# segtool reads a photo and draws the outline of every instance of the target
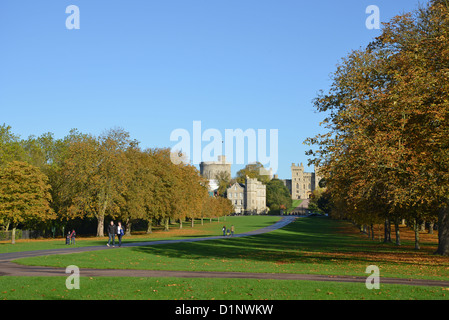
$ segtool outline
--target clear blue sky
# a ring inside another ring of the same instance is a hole
[[[176,143],[170,141],[170,133],[177,128],[183,128],[191,132],[193,121],[201,121],[203,130],[214,127],[224,133],[224,129],[279,129],[278,175],[282,178],[290,177],[290,163],[307,163],[305,139],[322,131],[318,124],[324,116],[315,113],[311,102],[320,89],[328,90],[329,76],[341,58],[353,49],[366,46],[380,31],[367,29],[365,25],[367,5],[379,6],[381,22],[385,22],[395,15],[415,9],[419,3],[414,0],[341,0],[337,1],[263,0],[112,0],[46,0],[40,1],[0,0],[0,122],[12,126],[13,132],[23,137],[51,132],[61,139],[73,128],[97,135],[107,129],[117,126],[123,127],[145,147],[173,147]],[[80,8],[80,30],[66,29],[66,7],[72,4]],[[242,167],[233,166],[233,174]]]

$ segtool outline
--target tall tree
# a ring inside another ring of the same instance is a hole
[[[12,161],[4,168],[0,169],[0,181],[3,181],[0,185],[0,217],[12,225],[12,243],[15,244],[15,236],[17,225],[22,224],[35,225],[40,222],[54,219],[55,215],[50,206],[51,199],[50,190],[47,177],[37,168],[24,162]]]
[[[106,132],[98,138],[90,135],[81,135],[69,143],[67,154],[61,173],[65,180],[64,193],[69,202],[67,213],[68,217],[87,216],[94,216],[97,220],[97,236],[104,236],[104,220],[106,215],[117,216],[125,200],[123,196],[126,190],[129,179],[127,158],[125,152],[130,145],[129,134],[121,129],[113,129]]]
[[[417,224],[435,214],[435,208],[441,207],[442,216],[439,221],[445,221],[448,178],[448,138],[449,122],[448,74],[448,6],[442,1],[432,1],[429,5],[412,13],[396,17],[386,24],[381,36],[374,41],[364,50],[355,51],[348,56],[336,70],[330,92],[317,98],[315,104],[318,110],[330,114],[324,121],[330,132],[307,141],[320,147],[318,151],[308,153],[318,155],[316,163],[321,163],[333,196],[345,203],[353,217],[365,222],[371,222],[384,218],[387,231],[392,220],[396,225],[399,218],[407,217]],[[449,238],[444,246],[446,235],[440,238],[438,254],[449,254]],[[445,234],[444,229],[449,226],[442,223],[441,234]],[[419,233],[417,232],[417,248],[419,248]]]
[[[282,208],[290,208],[292,204],[292,201],[290,193],[288,189],[281,180],[277,179],[273,179],[267,183],[266,188],[266,199],[267,205],[271,211],[278,211]]]
[[[26,156],[24,148],[19,136],[12,133],[12,128],[4,124],[0,126],[0,167],[6,166],[9,162],[14,161],[25,161]]]

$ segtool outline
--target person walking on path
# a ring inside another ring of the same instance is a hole
[[[70,245],[70,233],[68,230],[66,237],[66,245]]]
[[[124,234],[124,230],[121,224],[121,222],[118,222],[117,230],[117,234],[119,242],[119,247],[121,247],[121,243],[122,237]]]
[[[234,225],[232,225],[231,228],[231,236],[235,235],[234,234],[235,228],[234,230]]]
[[[115,226],[113,221],[111,221],[109,226],[108,227],[108,233],[109,239],[107,245],[109,248],[111,240],[112,238],[112,246],[115,247],[115,234],[117,234],[117,230],[116,226]]]
[[[223,234],[223,236],[226,236],[226,226],[223,226],[222,230]]]
[[[71,244],[75,245],[75,241],[76,233],[74,229],[72,229],[72,233],[71,231],[70,236]]]

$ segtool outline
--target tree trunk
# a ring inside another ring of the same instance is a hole
[[[419,238],[419,234],[420,226],[417,220],[415,219],[414,225],[415,241],[415,250],[420,250]]]
[[[126,234],[127,236],[131,236],[131,228],[132,224],[129,218],[126,221]]]
[[[12,230],[11,239],[11,244],[15,244],[16,232],[16,226],[13,226]]]
[[[109,196],[106,194],[102,207],[100,209],[99,213],[97,217],[98,221],[97,230],[97,237],[103,237],[104,235],[104,219],[106,212],[106,208],[107,210]]]
[[[193,229],[194,225],[194,219],[192,216],[191,221],[191,226]]]
[[[425,232],[425,223],[427,222],[423,221],[420,226],[421,231],[420,229],[421,232]]]
[[[204,220],[202,216],[201,218],[201,225],[204,225],[203,220]]]
[[[103,237],[104,235],[104,215],[100,216],[100,214],[97,219],[98,219],[97,230],[97,237]]]
[[[438,219],[438,248],[435,254],[443,255],[445,256],[449,256],[449,207],[444,207],[446,208],[442,208],[439,212]]]
[[[361,224],[363,225],[360,225],[360,233],[362,233],[366,234],[366,229],[365,225]]]
[[[169,218],[167,217],[164,222],[165,222],[164,231],[169,231]]]
[[[398,221],[395,221],[395,231],[396,245],[400,246],[401,245],[400,236],[399,224]]]
[[[150,219],[152,218],[148,219],[148,225],[146,233],[149,234],[153,233],[152,232],[152,219]]]
[[[434,222],[430,222],[429,227],[428,233],[431,234],[435,233],[433,232],[434,230],[433,231],[434,227]]]
[[[179,220],[179,229],[182,229],[182,222],[183,224],[181,217]]]
[[[374,228],[373,224],[370,225],[371,231],[371,240],[375,241],[373,240],[375,240]]]
[[[384,243],[392,242],[391,241],[391,226],[390,222],[388,218],[385,219],[384,228]]]

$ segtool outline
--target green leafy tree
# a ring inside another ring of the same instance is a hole
[[[264,173],[267,173],[265,168],[264,167],[260,162],[255,162],[257,163],[252,163],[245,166],[246,167],[242,169],[237,172],[237,174],[236,181],[239,183],[244,184],[247,176],[250,178],[256,178],[264,184],[266,184],[270,181],[270,177],[266,174]]]
[[[4,124],[0,126],[0,167],[5,167],[9,162],[14,161],[25,161],[26,155],[24,148],[19,136],[13,134],[10,126]]]
[[[266,188],[266,197],[267,205],[270,209],[270,211],[278,211],[282,208],[290,208],[292,205],[292,201],[290,193],[288,189],[281,180],[277,179],[273,179],[267,183]]]

